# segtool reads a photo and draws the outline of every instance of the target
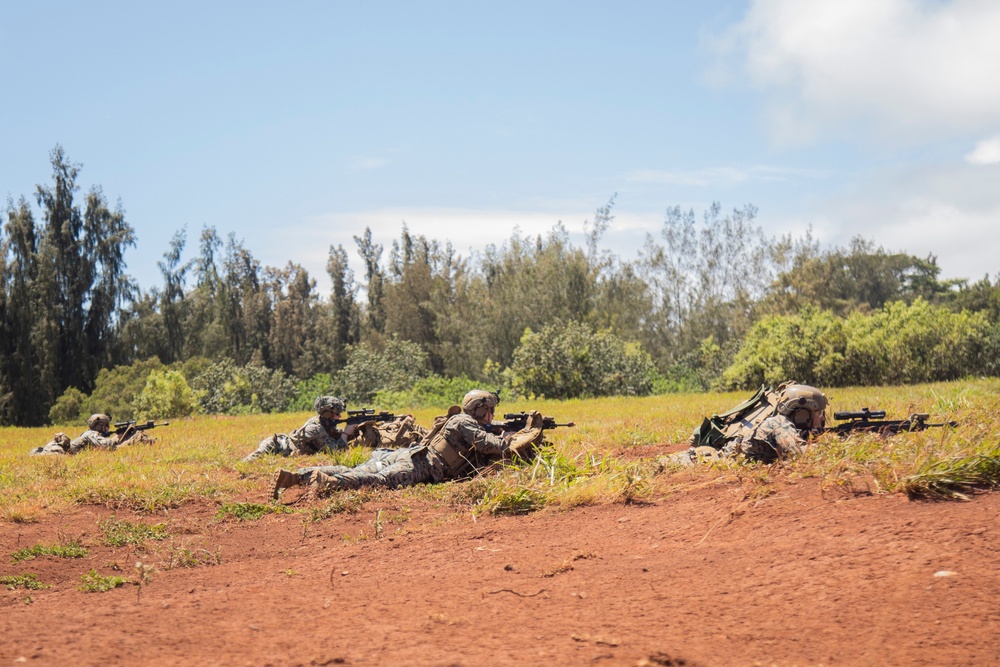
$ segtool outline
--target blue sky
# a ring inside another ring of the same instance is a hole
[[[112,202],[120,198],[139,242],[128,254],[129,270],[146,288],[160,283],[156,265],[174,232],[187,226],[189,257],[205,224],[238,236],[263,263],[280,267],[290,260],[304,265],[326,291],[325,261],[330,245],[342,244],[356,262],[354,237],[368,225],[387,248],[403,228],[451,243],[462,255],[520,233],[546,232],[560,220],[573,235],[614,194],[616,219],[604,242],[626,259],[635,258],[648,232],[656,235],[668,207],[703,209],[718,200],[726,210],[754,204],[767,234],[802,234],[808,227],[825,244],[845,244],[858,233],[892,250],[937,256],[944,277],[976,278],[1000,273],[1000,10],[993,0],[799,0],[615,2],[190,2],[152,3],[51,0],[7,0],[0,11],[0,196],[33,196],[35,184],[50,182],[49,152],[58,142],[82,168],[83,191],[98,183]]]

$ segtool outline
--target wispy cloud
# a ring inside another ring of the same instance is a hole
[[[765,94],[774,136],[782,140],[801,140],[860,122],[884,135],[921,141],[978,131],[995,131],[1000,111],[1000,8],[1000,4],[986,0],[957,0],[933,2],[913,0],[754,0],[743,20],[713,42],[722,60],[737,59],[735,70]]]
[[[804,176],[811,177],[821,176],[822,172],[814,170],[800,170],[787,168],[764,166],[752,166],[748,167],[720,167],[690,170],[665,170],[643,169],[635,170],[626,174],[626,180],[639,183],[654,183],[696,187],[723,186],[758,181],[778,182]]]

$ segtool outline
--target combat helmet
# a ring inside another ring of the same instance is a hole
[[[314,403],[314,408],[317,414],[321,414],[326,411],[331,411],[339,414],[343,413],[346,407],[346,399],[333,396],[319,396]]]
[[[87,420],[87,425],[89,429],[97,431],[104,431],[110,428],[111,418],[109,415],[101,413],[97,413],[91,415]]]
[[[794,383],[789,383],[782,388],[777,406],[777,413],[786,417],[799,429],[810,428],[816,413],[825,414],[825,410],[828,404],[828,400],[824,393],[812,386]]]
[[[462,408],[463,412],[478,420],[484,419],[487,410],[491,410],[499,404],[500,400],[498,394],[482,390],[477,389],[468,392],[464,397],[462,401]]]

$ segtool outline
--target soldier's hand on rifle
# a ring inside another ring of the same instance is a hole
[[[347,424],[344,429],[343,432],[346,438],[350,439],[355,435],[359,427],[359,424]]]

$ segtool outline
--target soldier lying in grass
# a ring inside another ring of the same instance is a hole
[[[343,489],[355,489],[365,486],[396,488],[424,483],[436,483],[461,478],[487,465],[516,456],[528,458],[542,441],[543,417],[537,412],[532,412],[523,430],[497,435],[490,428],[499,399],[496,394],[480,390],[472,390],[464,397],[460,411],[455,405],[448,415],[437,419],[434,427],[419,445],[397,450],[376,449],[367,462],[354,468],[342,466],[324,466],[300,469],[296,472],[283,470],[278,473],[273,492],[275,499],[284,488],[299,485],[311,485],[320,493]]]
[[[794,382],[786,382],[773,391],[763,386],[751,399],[723,414],[707,418],[691,437],[689,449],[659,459],[660,466],[691,465],[700,462],[740,457],[750,461],[771,463],[781,458],[801,453],[806,446],[810,432],[821,432],[825,425],[825,412],[828,402],[827,398],[819,389]]]
[[[403,447],[420,440],[426,430],[416,425],[411,416],[401,416],[377,425],[373,420],[360,423],[347,423],[342,431],[337,426],[346,407],[345,399],[332,396],[319,396],[313,404],[318,415],[311,418],[301,427],[288,434],[274,434],[262,440],[255,451],[242,460],[248,462],[266,454],[275,454],[283,456],[308,455],[345,448],[354,437],[360,438],[361,444],[372,447]]]
[[[134,422],[120,432],[110,430],[111,418],[108,414],[93,414],[87,420],[88,430],[81,434],[78,438],[71,440],[63,433],[57,433],[50,442],[44,446],[36,448],[30,451],[30,455],[49,455],[76,454],[85,449],[90,448],[113,450],[128,445],[154,442],[144,432],[135,430]]]

